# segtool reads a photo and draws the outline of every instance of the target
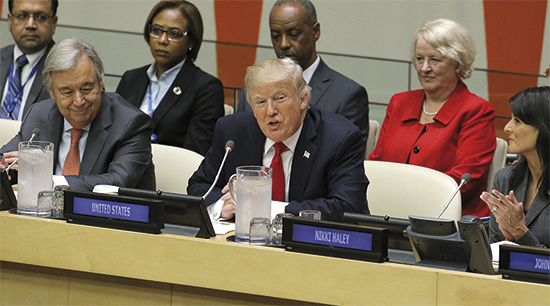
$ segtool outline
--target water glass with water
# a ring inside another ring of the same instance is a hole
[[[52,190],[43,190],[38,193],[38,197],[37,201],[38,201],[37,207],[38,215],[42,217],[48,217],[52,215],[52,208],[57,207],[60,199],[60,192]]]
[[[268,245],[271,240],[271,222],[269,218],[261,217],[253,217],[250,222],[249,237],[249,243],[255,245]]]
[[[299,212],[299,217],[306,219],[315,220],[321,220],[321,212],[317,210],[303,210]]]
[[[275,245],[282,245],[283,225],[283,218],[288,217],[294,217],[294,215],[290,213],[280,213],[275,216],[275,217],[272,222],[272,244]]]
[[[66,190],[70,190],[74,189],[70,186],[66,185],[58,185],[54,187],[54,190],[59,192],[59,198],[57,202],[55,207],[52,207],[52,212],[51,217],[54,218],[63,218],[64,216],[64,191]]]

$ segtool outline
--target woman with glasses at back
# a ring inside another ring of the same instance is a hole
[[[157,3],[148,16],[144,30],[144,37],[155,60],[153,64],[125,72],[116,91],[132,104],[151,116],[155,126],[151,141],[156,143],[182,147],[204,155],[211,145],[214,126],[218,118],[224,115],[224,99],[222,83],[216,78],[204,72],[194,64],[203,39],[203,22],[199,11],[191,2],[177,0],[167,0]]]

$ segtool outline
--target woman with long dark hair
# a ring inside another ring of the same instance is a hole
[[[492,194],[484,191],[480,197],[487,204],[491,211],[490,228],[490,242],[495,242],[503,240],[513,241],[519,244],[542,247],[550,247],[550,142],[550,87],[546,86],[528,88],[520,92],[511,98],[509,102],[512,113],[512,118],[505,127],[504,131],[509,134],[509,141],[508,152],[521,155],[519,161],[513,165],[500,170],[495,177]]]

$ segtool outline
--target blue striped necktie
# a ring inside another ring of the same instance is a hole
[[[21,71],[24,66],[28,63],[28,61],[25,55],[21,55],[21,56],[17,58],[17,68],[16,68],[4,102],[2,106],[0,118],[6,119],[17,120],[19,114],[23,92],[23,88],[21,80]]]

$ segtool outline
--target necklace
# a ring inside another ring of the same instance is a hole
[[[439,111],[433,112],[427,112],[425,106],[425,105],[426,104],[424,100],[423,107],[423,113],[429,116],[435,116],[438,112]]]

